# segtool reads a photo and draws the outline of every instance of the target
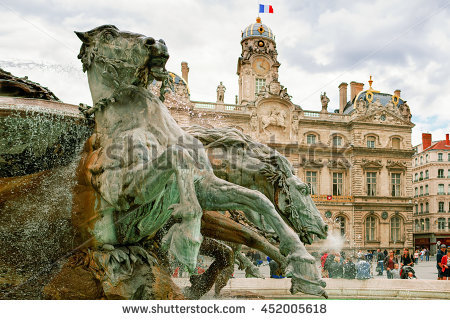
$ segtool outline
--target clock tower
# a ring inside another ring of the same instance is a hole
[[[256,100],[256,95],[262,91],[280,91],[280,86],[278,79],[278,69],[280,65],[277,59],[277,55],[275,39],[271,29],[262,23],[259,16],[254,24],[250,24],[242,33],[242,41],[241,39],[242,53],[238,60],[237,73],[239,77],[239,104],[245,104]]]

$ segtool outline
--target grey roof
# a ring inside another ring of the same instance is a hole
[[[270,39],[274,41],[275,41],[275,37],[271,29],[266,25],[261,23],[256,22],[246,27],[242,33],[242,39],[244,39],[254,37],[262,37]]]
[[[367,90],[360,92],[353,100],[348,102],[344,108],[344,114],[350,114],[353,112],[354,108],[354,104],[358,98],[359,101],[361,99],[365,101],[368,101],[366,95],[368,90]],[[391,101],[393,95],[392,94],[382,93],[373,92],[373,100],[371,101],[375,102],[378,98],[379,99],[381,104],[384,106],[390,101]],[[398,103],[397,107],[407,102],[400,98]]]

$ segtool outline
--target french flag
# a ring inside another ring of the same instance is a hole
[[[259,13],[273,13],[273,9],[272,5],[265,5],[259,4]]]

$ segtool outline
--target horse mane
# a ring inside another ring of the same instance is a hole
[[[227,127],[219,128],[207,128],[195,125],[183,129],[202,142],[206,149],[213,148],[221,148],[228,149],[231,147],[237,147],[245,149],[248,156],[256,158],[263,164],[259,171],[273,184],[276,184],[283,189],[287,187],[284,179],[294,175],[293,168],[289,161],[276,150],[253,140],[249,136],[234,128]]]

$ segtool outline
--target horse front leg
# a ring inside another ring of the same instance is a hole
[[[315,264],[315,259],[307,252],[305,247],[300,241],[298,235],[285,223],[272,204],[262,193],[233,184],[211,175],[202,180],[197,186],[197,193],[200,204],[204,210],[227,210],[229,209],[240,210],[247,214],[252,211],[261,213],[265,219],[272,227],[280,238],[280,252],[288,258],[288,266],[286,269],[286,275],[292,277],[292,283],[291,292],[295,293],[299,291],[316,295],[327,295],[323,289],[327,285],[321,278],[318,269]]]

